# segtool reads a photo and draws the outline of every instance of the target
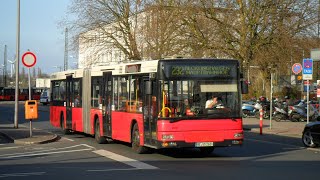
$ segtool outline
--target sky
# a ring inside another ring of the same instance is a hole
[[[22,56],[28,49],[36,55],[37,60],[35,68],[41,68],[42,72],[49,74],[59,70],[56,66],[61,66],[62,68],[64,64],[65,34],[65,27],[60,27],[58,23],[63,19],[68,18],[67,9],[71,4],[71,0],[20,0],[20,69],[24,66],[21,61]],[[0,65],[4,64],[4,48],[7,44],[7,57],[9,60],[13,60],[16,53],[17,25],[17,0],[0,0]],[[69,66],[73,65],[71,61],[77,61],[69,57]],[[7,72],[10,73],[10,64],[7,62]]]

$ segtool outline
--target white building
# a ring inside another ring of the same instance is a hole
[[[36,81],[36,88],[50,88],[51,84],[50,86],[50,78],[37,78]]]
[[[101,28],[96,28],[93,30],[82,33],[79,37],[79,51],[78,68],[81,68],[93,66],[97,66],[126,61],[128,59],[125,55],[122,50],[115,46],[116,42],[124,46],[126,46],[122,37],[123,36],[121,32],[114,29],[118,29],[119,23],[113,23]],[[132,23],[131,28],[137,28],[130,30],[134,33],[137,40],[135,41],[139,44],[142,44],[142,36],[139,32],[140,24],[134,19],[139,18],[140,23],[143,16],[144,17],[146,13],[140,13],[139,15],[129,19]],[[116,39],[112,39],[106,35],[108,33],[112,34],[113,37],[119,37]],[[137,26],[134,24],[138,24]]]

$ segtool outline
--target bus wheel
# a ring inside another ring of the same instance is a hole
[[[136,124],[138,123],[134,124],[132,132],[132,149],[139,154],[143,154],[148,152],[148,148],[143,146],[140,146],[140,137],[139,133],[138,124]]]
[[[214,151],[214,147],[202,147],[200,148],[199,148],[201,153],[204,155],[209,155]]]
[[[71,134],[71,131],[70,130],[65,128],[64,123],[64,116],[62,113],[60,120],[60,125],[63,132],[63,134],[68,135],[66,134]]]
[[[98,118],[95,123],[95,136],[94,136],[96,141],[97,141],[98,144],[103,144],[107,142],[106,138],[105,137],[100,135],[100,126]]]

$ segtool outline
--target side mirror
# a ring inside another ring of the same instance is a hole
[[[152,81],[146,81],[145,84],[145,94],[148,95],[152,95]]]

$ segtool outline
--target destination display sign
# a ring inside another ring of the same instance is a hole
[[[239,62],[236,60],[231,60],[207,59],[183,59],[179,60],[160,60],[158,68],[159,73],[158,78],[161,79],[172,79],[176,80],[191,79],[207,79],[209,80],[213,78],[229,79],[233,79],[238,78],[239,68]]]
[[[173,65],[171,68],[170,72],[171,72],[170,76],[172,77],[179,76],[201,76],[220,75],[224,76],[225,75],[230,75],[231,68],[226,66],[195,66],[191,65],[187,66],[183,66]]]

